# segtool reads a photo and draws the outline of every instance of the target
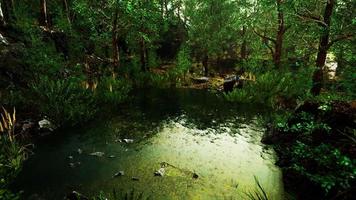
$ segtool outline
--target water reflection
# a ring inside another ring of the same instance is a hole
[[[274,153],[259,142],[264,131],[257,122],[257,116],[265,114],[263,110],[250,108],[243,106],[232,106],[208,92],[187,90],[172,91],[172,90],[138,91],[129,106],[122,107],[119,111],[88,124],[86,127],[69,130],[41,141],[37,145],[36,154],[26,164],[15,187],[24,189],[28,196],[35,193],[48,199],[62,199],[64,193],[74,189],[89,195],[97,194],[99,191],[110,192],[114,189],[128,191],[133,189],[158,199],[245,199],[245,193],[255,188],[254,176],[258,177],[261,183],[273,199],[283,199],[283,187],[280,170],[274,165]],[[162,162],[168,163],[164,177],[156,177],[153,173],[160,168]],[[124,171],[126,175],[115,178],[111,177],[120,170]],[[94,152],[105,152],[103,157],[89,156]],[[118,142],[122,139],[133,139],[133,143]],[[137,177],[140,181],[133,181],[131,177]],[[192,178],[194,173],[198,174],[199,178]],[[73,167],[68,163],[80,163]],[[80,148],[83,154],[77,153]]]

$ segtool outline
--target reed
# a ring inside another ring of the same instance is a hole
[[[16,110],[14,107],[12,115],[10,112],[9,112],[3,107],[2,106],[3,113],[1,113],[0,129],[0,133],[2,134],[6,134],[10,141],[11,142],[13,142],[15,139],[15,133],[16,115]]]

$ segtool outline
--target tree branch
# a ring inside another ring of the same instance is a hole
[[[253,32],[260,37],[264,39],[266,39],[274,43],[275,45],[276,41],[276,40],[267,36],[263,35],[259,33],[254,29],[253,28]]]
[[[352,39],[354,35],[355,34],[350,33],[349,34],[341,35],[338,36],[334,39],[330,41],[327,47],[328,49],[334,44],[337,42],[344,40]]]
[[[296,13],[295,15],[301,19],[303,20],[307,20],[312,21],[323,27],[328,27],[328,26],[324,21],[321,16],[317,16],[313,14],[313,13],[308,10],[307,9],[307,14],[305,13],[301,13],[297,11],[298,10],[294,8],[295,13]]]

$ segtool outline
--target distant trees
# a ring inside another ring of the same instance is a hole
[[[45,27],[75,36],[78,52],[96,56],[110,65],[109,70],[118,72],[124,62],[136,62],[140,72],[148,72],[157,55],[164,59],[176,59],[183,42],[190,49],[189,54],[195,61],[203,64],[205,76],[211,72],[210,65],[224,59],[232,58],[236,60],[240,59],[243,66],[255,65],[260,68],[274,66],[275,69],[287,69],[291,63],[301,59],[307,65],[314,65],[316,69],[313,78],[313,88],[311,92],[315,95],[319,94],[324,81],[323,70],[328,52],[337,52],[337,60],[349,59],[355,32],[355,15],[352,11],[355,6],[354,0],[313,0],[309,1],[263,0],[256,1],[244,0],[151,0],[130,0],[124,1],[116,0],[100,1],[81,0],[35,1],[25,0],[21,1],[1,0],[0,21],[1,26],[13,23],[18,18],[21,23],[30,22],[29,17],[38,18],[38,24]],[[26,15],[22,13],[25,9],[30,10]],[[165,54],[171,54],[165,58]]]

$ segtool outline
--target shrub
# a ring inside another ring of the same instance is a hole
[[[123,101],[127,99],[128,95],[128,93],[131,89],[131,85],[126,81],[122,79],[117,79],[110,77],[109,78],[105,78],[101,80],[96,91],[96,95],[95,96],[97,100],[99,103],[108,104],[112,104],[116,105],[123,102]]]
[[[184,80],[187,72],[188,72],[192,65],[192,62],[190,56],[190,51],[187,46],[183,46],[178,53],[177,57],[177,61],[176,70],[175,68],[176,73],[184,76]]]
[[[66,125],[75,125],[79,123],[84,122],[88,120],[93,117],[96,112],[95,103],[92,91],[84,89],[85,88],[81,87],[80,80],[73,79],[55,80],[51,80],[46,76],[41,78],[36,82],[30,85],[30,93],[32,96],[31,103],[36,106],[41,114],[45,117],[52,121],[55,125],[59,126]]]
[[[0,132],[0,199],[13,199],[11,200],[19,199],[19,196],[10,192],[10,191],[6,189],[13,179],[19,172],[21,168],[22,164],[26,157],[27,151],[26,146],[22,146],[18,140],[15,134],[16,114],[15,108],[13,113],[7,112],[7,110],[3,108],[3,112],[1,113]]]
[[[285,101],[295,100],[299,99],[303,99],[307,97],[311,84],[310,77],[311,71],[306,69],[300,71],[296,74],[289,72],[283,73],[275,71],[266,72],[257,76],[256,82],[246,83],[242,89],[235,89],[232,93],[225,94],[225,98],[230,101],[234,102],[247,103],[254,103],[263,104],[267,105],[271,107],[275,107],[279,102],[282,98]]]

